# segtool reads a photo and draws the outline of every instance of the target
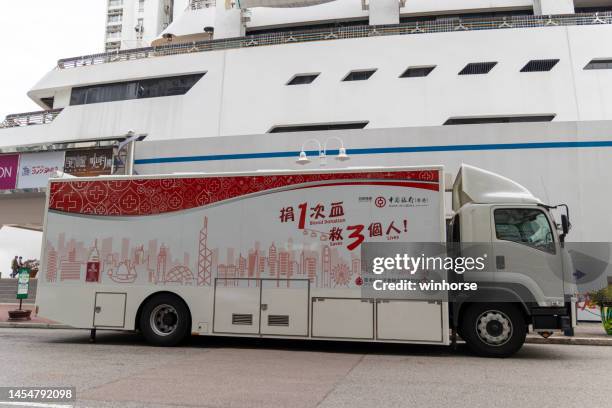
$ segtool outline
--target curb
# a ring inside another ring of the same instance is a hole
[[[0,328],[18,328],[41,329],[72,329],[72,327],[66,325],[51,323],[35,323],[13,322],[0,322]]]
[[[550,337],[547,339],[541,337],[527,336],[525,343],[528,344],[544,344],[567,345],[577,345],[600,346],[612,346],[612,337],[608,338],[599,337],[595,338],[591,337]]]

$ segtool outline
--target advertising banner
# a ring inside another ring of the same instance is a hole
[[[10,155],[0,155],[0,190],[10,190],[16,188],[19,159],[19,154],[12,154]]]
[[[48,152],[40,153],[22,154],[19,166],[19,171],[17,187],[21,189],[46,187],[49,178],[54,172],[63,170],[65,152]]]
[[[440,242],[442,230],[443,204],[440,191],[440,170],[422,170],[299,174],[127,180],[68,181],[53,183],[51,187],[45,253],[46,282],[73,283],[77,282],[161,285],[174,284],[211,286],[216,278],[231,286],[238,285],[240,279],[309,279],[313,288],[358,288],[362,283],[361,274],[360,246],[366,242]]]
[[[77,177],[93,177],[101,175],[110,175],[112,172],[113,148],[109,147],[110,148],[70,151],[66,152],[64,167],[64,172]]]
[[[25,268],[21,268],[19,271],[18,278],[17,299],[28,299],[29,284],[30,278],[29,270]]]

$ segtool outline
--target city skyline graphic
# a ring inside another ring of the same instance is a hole
[[[46,257],[45,274],[47,282],[74,282],[131,284],[211,286],[217,277],[219,286],[237,286],[247,280],[247,285],[259,285],[257,279],[276,279],[278,285],[290,286],[290,279],[308,279],[313,287],[324,288],[349,287],[361,273],[361,261],[357,253],[339,250],[340,247],[331,245],[324,234],[316,234],[312,231],[303,231],[304,239],[298,246],[290,236],[283,242],[275,241],[265,244],[258,240],[247,248],[239,249],[232,247],[219,248],[211,245],[215,238],[209,234],[209,218],[204,215],[201,226],[192,246],[196,251],[174,248],[159,238],[150,239],[146,242],[134,242],[128,237],[117,238],[107,237],[87,242],[67,237],[66,233],[59,233],[56,242],[47,241],[45,252]],[[344,257],[340,252],[348,252]]]

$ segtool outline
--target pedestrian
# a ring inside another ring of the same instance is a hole
[[[16,277],[18,272],[19,266],[18,256],[14,256],[16,257],[12,260],[11,269],[11,278],[15,278]]]

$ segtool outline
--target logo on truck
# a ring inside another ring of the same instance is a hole
[[[387,203],[387,201],[384,197],[380,196],[375,199],[375,203],[376,207],[381,208],[385,207]]]

